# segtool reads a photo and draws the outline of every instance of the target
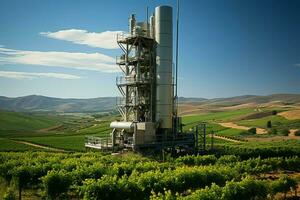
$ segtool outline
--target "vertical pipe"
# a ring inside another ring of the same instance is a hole
[[[125,121],[128,121],[128,108],[127,106],[129,102],[129,89],[127,84],[125,87],[125,95],[126,93],[125,100]],[[126,69],[126,73],[125,77],[127,77],[129,74],[128,57],[128,55],[129,51],[128,53],[129,49],[128,44],[127,42],[126,47],[125,63]]]
[[[176,65],[175,69],[176,73],[175,81],[176,85],[175,96],[176,110],[175,112],[177,118],[178,106],[178,92],[177,94],[178,90],[178,46],[179,30],[179,0],[177,0],[177,9],[176,26]],[[176,124],[176,130],[177,132],[177,128],[178,128]]]
[[[146,25],[147,29],[146,36],[149,37],[150,32],[149,27],[148,14],[148,7],[147,5],[146,12]]]

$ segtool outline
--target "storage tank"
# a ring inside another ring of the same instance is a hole
[[[172,55],[173,51],[172,44],[173,39],[172,36],[172,7],[168,6],[160,6],[155,8],[155,39],[157,44],[156,51],[156,113],[156,121],[160,123],[160,128],[165,129],[172,129],[172,119],[173,97],[172,72]]]

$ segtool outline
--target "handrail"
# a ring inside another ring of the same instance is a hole
[[[128,57],[128,62],[134,62],[141,61],[141,62],[145,61],[149,61],[150,57],[150,56],[146,54],[147,55],[143,55],[139,57],[137,56],[132,56]],[[119,64],[125,64],[125,58],[124,54],[120,56],[116,56],[116,63]]]
[[[118,33],[117,36],[117,41],[123,41],[129,38],[132,38],[138,36],[140,36],[151,39],[154,39],[147,34],[142,33],[144,32],[138,33],[140,32],[133,32],[133,34],[122,32],[123,33]]]
[[[131,76],[118,76],[117,75],[116,80],[117,85],[122,84],[126,84],[141,83],[148,83],[150,80],[150,78],[141,77]]]
[[[126,98],[124,97],[116,97],[116,105],[119,106],[126,106],[124,105],[131,106],[137,106],[143,104],[145,104],[145,100],[146,99],[135,96],[131,96],[128,100],[127,104],[126,102]]]

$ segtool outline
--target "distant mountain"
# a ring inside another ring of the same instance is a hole
[[[184,103],[191,102],[195,102],[208,104],[229,105],[236,105],[248,103],[255,103],[259,104],[272,102],[274,101],[278,101],[280,102],[289,104],[300,103],[300,94],[272,94],[274,95],[263,96],[253,95],[235,96],[237,97],[221,98],[208,99],[198,98],[179,98],[179,102]]]
[[[0,110],[4,110],[22,112],[63,112],[67,113],[76,112],[100,112],[111,111],[116,108],[116,97],[104,97],[85,99],[69,99],[55,98],[36,95],[31,95],[29,96],[12,98],[0,96]],[[179,104],[188,104],[193,103],[209,105],[218,105],[227,106],[243,104],[248,103],[255,103],[259,104],[277,101],[288,104],[300,103],[300,94],[276,94],[272,95],[266,96],[249,95],[226,98],[204,99],[206,98],[191,98],[179,97]]]
[[[23,112],[64,112],[68,113],[73,112],[97,112],[110,111],[115,108],[116,101],[116,97],[103,97],[87,99],[69,99],[55,98],[36,95],[30,95],[30,96],[11,98],[0,96],[0,109],[5,110]]]
[[[206,101],[209,99],[201,98],[190,98],[182,97],[178,97],[178,102],[180,103],[193,102],[197,102]]]

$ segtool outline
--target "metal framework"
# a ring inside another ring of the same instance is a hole
[[[118,77],[116,79],[116,85],[122,96],[121,98],[117,98],[117,107],[122,116],[124,121],[145,122],[154,122],[154,104],[152,99],[154,99],[155,79],[155,58],[154,49],[155,41],[151,38],[137,34],[130,35],[121,34],[117,36],[117,42],[123,52],[122,56],[117,57],[116,62],[124,74],[124,76]]]

